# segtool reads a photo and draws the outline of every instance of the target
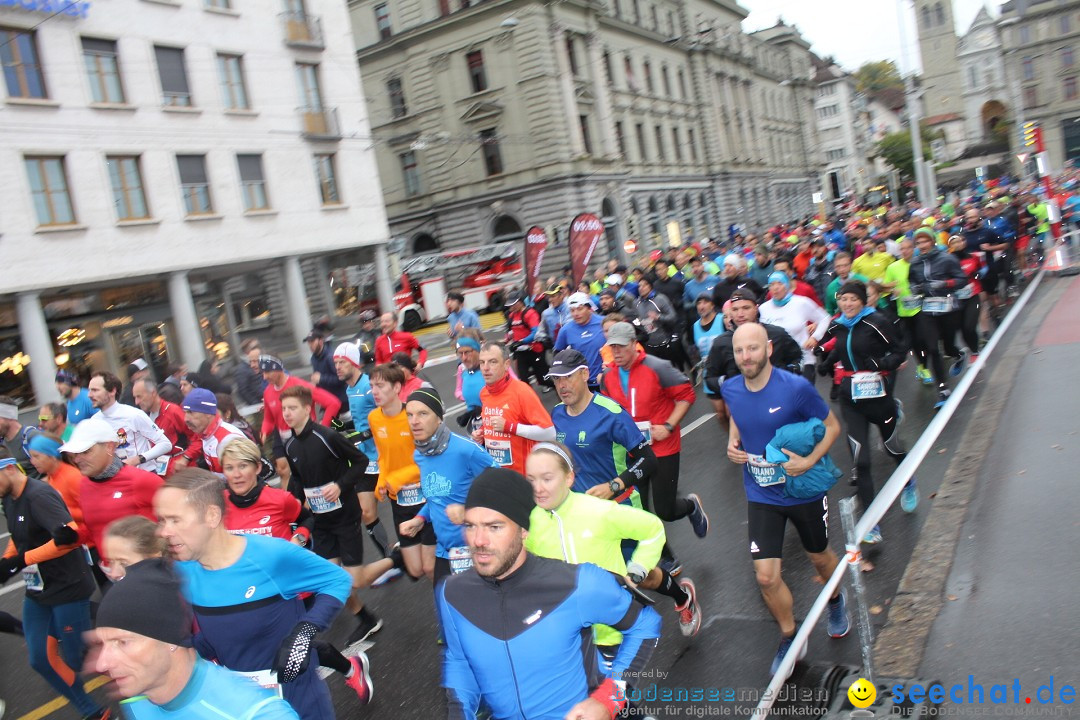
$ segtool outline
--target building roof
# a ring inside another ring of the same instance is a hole
[[[873,94],[874,99],[891,110],[896,111],[906,107],[906,95],[904,89],[894,88],[885,88]]]
[[[931,126],[960,120],[964,119],[961,115],[956,113],[948,113],[927,117],[924,122]]]
[[[1002,15],[1013,12],[1023,15],[1030,6],[1042,4],[1049,4],[1053,0],[1009,0],[1000,6],[1000,10]]]

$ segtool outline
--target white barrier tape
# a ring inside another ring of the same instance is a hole
[[[965,373],[948,400],[925,429],[917,442],[881,489],[856,526],[855,537],[862,538],[877,524],[899,496],[904,487],[913,476],[954,414],[985,363],[1025,306],[1042,280],[1045,271],[1040,269],[1029,286],[1017,301],[981,352],[978,359]],[[839,585],[848,564],[860,556],[860,551],[847,546],[846,562],[840,562],[813,603],[777,671],[773,676],[753,715],[756,719],[768,716],[778,694],[790,675],[802,648],[806,645],[810,633],[823,613],[829,599]]]

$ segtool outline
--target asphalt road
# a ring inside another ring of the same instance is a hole
[[[743,708],[756,702],[758,691],[768,683],[768,669],[779,639],[778,631],[760,598],[747,548],[745,499],[740,469],[725,458],[726,433],[714,422],[708,401],[700,393],[685,422],[680,488],[699,493],[712,522],[708,538],[699,541],[686,521],[668,525],[669,541],[684,564],[684,576],[694,578],[705,619],[698,637],[683,639],[669,601],[663,597],[657,606],[664,616],[664,636],[653,659],[656,686],[674,688],[734,688]],[[337,674],[328,679],[339,717],[390,717],[396,720],[427,719],[444,715],[431,587],[426,581],[401,580],[364,593],[368,607],[384,619],[384,628],[373,637],[375,644],[369,651],[375,684],[374,702],[362,708]],[[920,471],[922,505],[912,516],[893,509],[881,523],[885,542],[868,553],[878,568],[865,576],[872,621],[878,628],[887,621],[890,603],[947,462],[946,451],[961,441],[970,405],[961,409]],[[8,701],[8,718],[77,717],[72,707],[49,705],[57,696],[27,664],[25,646],[20,637],[0,635],[0,697]],[[794,595],[797,618],[808,609],[819,589],[794,531],[787,534],[784,576]],[[906,419],[901,433],[910,448],[933,414],[933,389],[917,384],[909,370],[899,378],[898,393],[905,403]],[[859,644],[854,632],[841,640],[828,639],[823,626],[813,636],[807,660],[859,664]],[[454,363],[432,366],[423,373],[440,391],[448,405],[452,405]],[[0,590],[0,609],[21,616],[22,590],[11,583]],[[882,450],[874,446],[874,475],[880,485],[893,469]],[[327,635],[331,641],[342,643],[355,623],[351,617],[340,617]],[[839,517],[835,509],[830,516],[834,550],[843,550]],[[854,490],[843,478],[830,493],[830,507]],[[831,454],[844,470],[851,466],[845,444],[838,442]],[[687,703],[674,703],[666,715],[689,715]],[[548,407],[555,403],[555,394],[540,395]],[[827,394],[826,380],[819,380],[819,389]],[[389,511],[383,507],[384,522],[389,522]],[[983,391],[978,382],[972,394]]]

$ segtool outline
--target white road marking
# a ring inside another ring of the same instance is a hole
[[[681,437],[685,438],[690,433],[698,428],[714,417],[716,416],[714,412],[702,416],[695,420],[690,424],[682,428],[681,433]]]

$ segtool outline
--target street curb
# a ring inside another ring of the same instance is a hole
[[[1054,283],[1027,317],[1039,317],[1040,321],[1016,333],[1001,361],[982,385],[982,393],[963,436],[963,447],[952,456],[892,603],[887,623],[877,638],[874,655],[877,675],[893,677],[913,677],[918,674],[931,630],[945,602],[945,589],[955,558],[960,535],[986,456],[985,450],[993,440],[999,425],[1001,415],[1011,393],[991,392],[992,388],[1013,388],[1022,360],[1028,353],[1044,319],[1067,287],[1067,283]]]

